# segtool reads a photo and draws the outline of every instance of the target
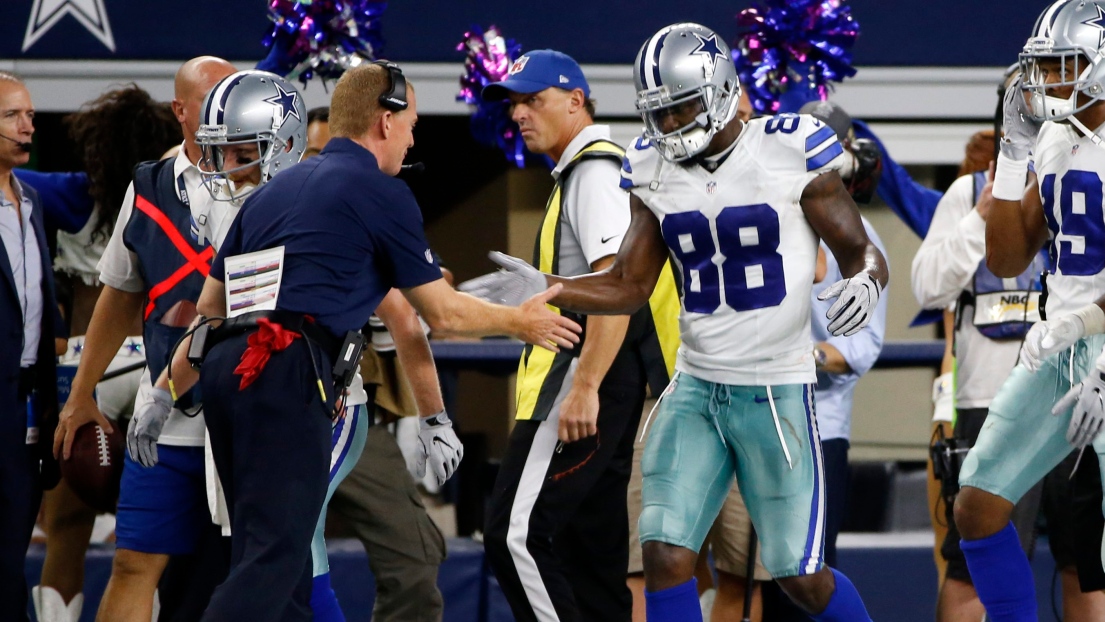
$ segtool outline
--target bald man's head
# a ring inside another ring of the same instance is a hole
[[[197,162],[199,155],[199,151],[195,144],[195,134],[199,125],[200,108],[206,94],[221,80],[237,71],[235,67],[223,59],[211,56],[201,56],[185,62],[175,75],[175,95],[172,103],[173,111],[181,125],[185,140],[186,153],[192,162]]]

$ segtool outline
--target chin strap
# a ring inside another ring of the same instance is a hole
[[[1105,149],[1105,141],[1098,135],[1092,131],[1074,116],[1073,115],[1067,118],[1072,125],[1079,130],[1097,146]]]

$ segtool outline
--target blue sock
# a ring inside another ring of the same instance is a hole
[[[318,622],[345,622],[345,618],[330,583],[330,575],[327,573],[314,577],[310,603],[313,614],[313,621]]]
[[[989,537],[977,540],[961,540],[961,545],[975,589],[992,622],[1037,622],[1037,607],[1034,577],[1026,556],[1023,551],[1014,525],[1010,522],[1004,529]]]
[[[829,568],[835,578],[835,588],[828,604],[822,613],[810,617],[816,622],[871,622],[871,619],[856,588],[846,576],[835,569]]]
[[[695,579],[694,578],[682,584],[666,589],[655,592],[645,590],[646,606],[646,617],[649,622],[702,622],[702,617]]]

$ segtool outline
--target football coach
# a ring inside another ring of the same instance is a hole
[[[381,62],[350,68],[338,82],[332,95],[330,123],[333,138],[319,156],[291,167],[251,194],[232,225],[208,276],[197,306],[203,317],[226,316],[226,258],[283,246],[284,261],[275,311],[256,311],[230,319],[207,335],[202,377],[207,424],[216,466],[225,488],[232,528],[232,556],[229,577],[216,590],[202,620],[220,621],[261,620],[277,622],[312,619],[309,604],[312,573],[310,541],[327,489],[332,414],[342,389],[331,369],[389,289],[399,288],[438,335],[480,336],[503,333],[554,351],[578,343],[579,325],[549,310],[544,303],[559,291],[556,285],[515,308],[490,304],[453,290],[444,280],[424,235],[420,209],[407,185],[395,178],[410,147],[417,118],[415,92],[396,64]],[[172,367],[174,388],[162,378],[158,384],[180,395],[197,381],[185,355],[191,347],[191,338],[179,346]]]

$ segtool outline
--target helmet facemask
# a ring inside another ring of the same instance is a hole
[[[1022,87],[1029,96],[1030,109],[1033,117],[1039,122],[1048,121],[1057,122],[1068,118],[1084,110],[1098,101],[1104,93],[1101,85],[1095,78],[1095,65],[1103,59],[1096,50],[1087,50],[1080,47],[1055,47],[1053,39],[1046,37],[1035,37],[1029,39],[1019,57]],[[1071,89],[1071,95],[1066,98],[1049,95],[1047,91],[1066,87]],[[1079,93],[1086,95],[1084,103],[1078,104]],[[1058,72],[1058,80],[1053,79],[1053,72]]]
[[[271,165],[276,155],[287,150],[288,146],[271,132],[230,136],[226,136],[226,127],[202,125],[197,132],[196,141],[201,150],[199,167],[203,183],[214,200],[233,202],[239,204],[257,187],[264,184],[276,172]],[[251,174],[250,168],[256,168],[256,174]]]
[[[639,91],[636,106],[645,124],[644,135],[656,146],[665,160],[679,162],[689,159],[705,150],[717,132],[725,127],[735,114],[740,91],[739,85],[727,83],[725,89],[720,89],[714,84],[709,83],[673,95],[665,85],[655,89]],[[688,120],[672,131],[664,131],[665,123],[669,116],[679,121]]]

